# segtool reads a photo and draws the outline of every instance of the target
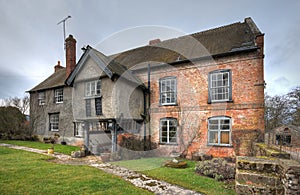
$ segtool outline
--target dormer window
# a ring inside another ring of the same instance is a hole
[[[101,92],[101,84],[100,80],[95,80],[97,81],[90,81],[85,83],[85,96],[87,97],[100,96]]]

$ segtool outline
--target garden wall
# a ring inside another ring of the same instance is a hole
[[[277,153],[271,150],[263,152],[260,146],[260,152],[268,155],[269,156],[251,157],[237,157],[236,166],[236,194],[284,194],[289,195],[296,194],[300,194],[300,163],[294,160],[278,158],[278,157],[271,156]],[[282,155],[281,157],[287,157],[287,155]]]

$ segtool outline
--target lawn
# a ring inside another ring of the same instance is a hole
[[[189,167],[185,169],[178,169],[166,167],[162,166],[166,159],[162,158],[147,158],[149,159],[144,159],[125,161],[114,162],[113,164],[136,170],[144,174],[154,178],[163,180],[172,184],[175,184],[182,187],[200,192],[209,195],[213,195],[220,194],[224,195],[227,194],[231,195],[236,193],[232,188],[233,184],[228,185],[223,182],[219,182],[211,178],[199,176],[194,171],[196,162],[192,161],[187,161]]]
[[[0,147],[0,184],[1,194],[151,194],[150,192],[134,187],[134,186],[118,177],[104,172],[92,167],[75,165],[64,165],[48,162],[51,157],[39,154],[18,150],[8,148],[4,147]]]
[[[15,145],[28,147],[37,149],[46,150],[50,147],[52,146],[52,144],[48,144],[40,142],[27,141],[11,140],[0,140],[0,143],[4,143],[11,144]],[[55,153],[56,152],[61,153],[69,155],[71,155],[72,150],[73,151],[76,151],[80,149],[80,147],[76,146],[63,145],[59,144],[54,144]]]

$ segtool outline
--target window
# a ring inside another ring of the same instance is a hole
[[[160,79],[160,104],[163,105],[175,105],[177,100],[176,101],[177,93],[177,86],[176,77],[165,77],[167,78]]]
[[[177,120],[174,118],[165,118],[160,120],[160,143],[172,144],[176,144],[177,142]]]
[[[75,122],[74,125],[74,136],[78,137],[82,137],[83,136],[83,132],[82,123],[80,122]]]
[[[291,135],[277,134],[276,135],[276,145],[290,145],[291,143]]]
[[[87,123],[88,127],[86,128],[90,131],[107,131],[108,129],[108,123],[104,121],[95,121]]]
[[[63,103],[63,88],[59,88],[61,89],[57,89],[54,91],[55,95],[55,103]]]
[[[90,117],[91,115],[91,99],[86,99],[86,117]]]
[[[99,116],[97,115],[102,115],[102,101],[101,97],[99,98],[95,98],[95,107],[96,115]]]
[[[208,144],[210,145],[214,145],[227,146],[231,145],[231,119],[228,117],[213,117],[208,120]]]
[[[59,131],[59,114],[57,113],[53,114],[49,114],[49,130],[52,131]]]
[[[232,100],[231,89],[232,91],[231,84],[231,71],[229,70],[217,70],[219,71],[214,71],[210,73],[209,74],[209,102],[227,101],[231,101]]]
[[[87,82],[85,84],[85,96],[87,97],[96,96],[100,96],[101,90],[101,84],[100,80],[95,80],[97,81],[93,81]]]
[[[46,97],[45,96],[45,92],[39,92],[38,97],[38,101],[39,105],[45,105],[45,101]]]

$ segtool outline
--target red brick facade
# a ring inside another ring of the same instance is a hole
[[[160,143],[160,119],[169,117],[177,119],[178,124],[177,131],[177,144],[170,145],[166,144],[159,144],[160,149],[166,150],[166,154],[174,151],[184,153],[189,159],[195,153],[209,154],[220,157],[240,155],[247,155],[251,153],[251,145],[264,131],[264,87],[263,64],[263,35],[257,38],[262,49],[249,52],[238,53],[222,57],[215,57],[211,59],[200,60],[193,63],[180,64],[158,69],[151,69],[150,132],[153,142]],[[216,70],[230,70],[232,75],[232,102],[208,103],[208,81],[208,77],[209,73]],[[208,145],[208,118],[218,116],[225,116],[231,118],[231,142],[230,146],[212,146]],[[177,78],[177,105],[164,106],[160,105],[160,98],[159,79],[172,76]],[[146,84],[148,78],[145,72],[138,75]]]

